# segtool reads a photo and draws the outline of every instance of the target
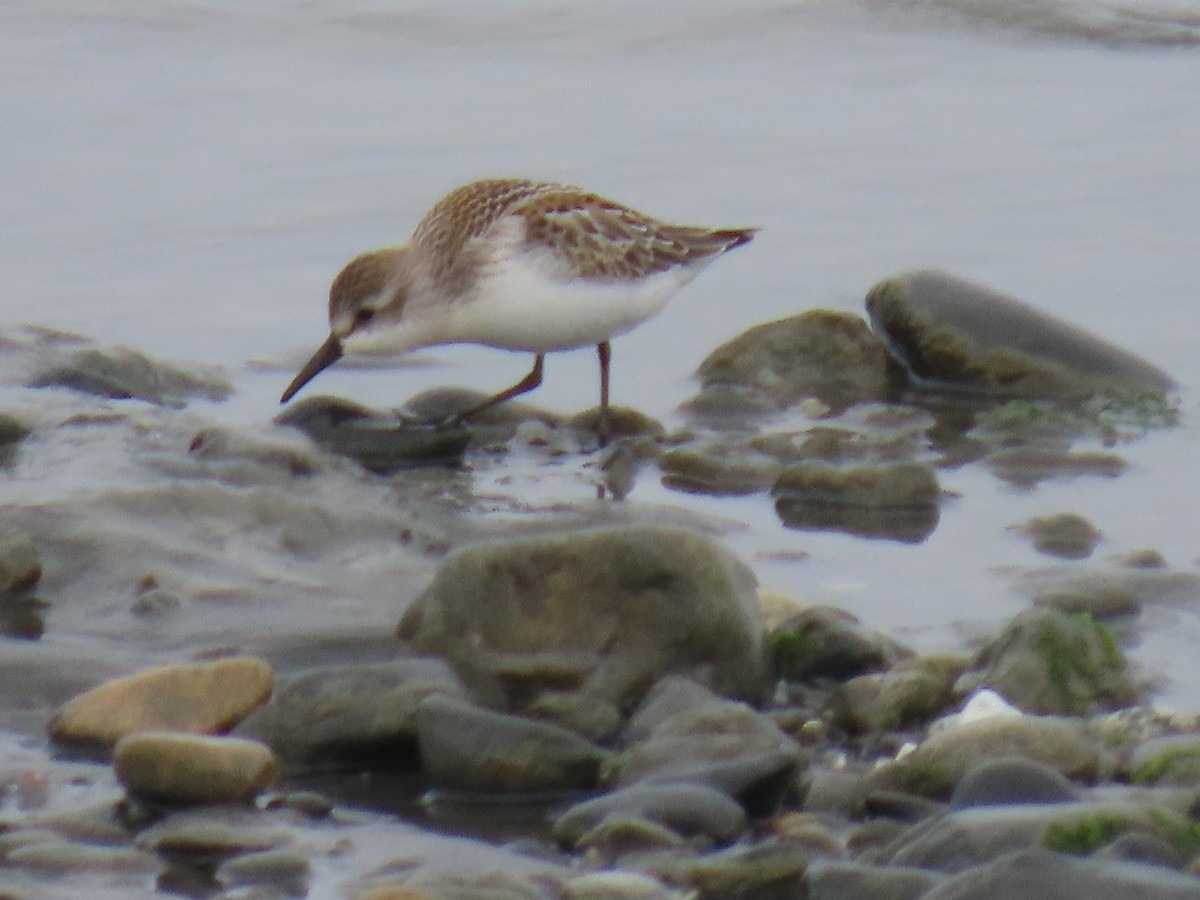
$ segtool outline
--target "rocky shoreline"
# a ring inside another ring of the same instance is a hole
[[[109,354],[53,336],[10,342],[30,362],[24,385],[69,387],[35,414],[23,409],[0,425],[10,468],[39,455],[46,433],[101,428],[134,445],[134,461],[169,489],[109,496],[93,523],[31,500],[13,506],[16,524],[0,536],[0,617],[10,678],[39,686],[17,702],[0,777],[0,897],[111,896],[437,898],[989,898],[1200,898],[1200,724],[1154,710],[1152,683],[1125,658],[1130,623],[1153,597],[1197,591],[1198,577],[1147,551],[1093,563],[1102,532],[1076,513],[1032,518],[1013,530],[1051,560],[1089,562],[1028,574],[1029,606],[968,653],[926,656],[834,607],[809,605],[758,586],[752,569],[701,524],[652,520],[631,504],[608,501],[586,514],[499,525],[460,494],[453,467],[527,445],[551,459],[582,458],[599,494],[620,499],[653,471],[673,490],[763,498],[787,528],[917,545],[939,526],[940,470],[977,463],[1014,486],[1121,465],[1117,453],[1075,450],[1078,438],[1101,435],[1112,445],[1174,422],[1170,379],[1153,367],[988,290],[935,272],[889,278],[867,297],[875,334],[857,317],[821,311],[756,328],[719,348],[700,366],[701,390],[683,409],[689,428],[676,434],[629,411],[615,417],[616,445],[597,449],[587,414],[571,422],[517,406],[467,428],[433,426],[468,401],[455,392],[417,399],[395,415],[321,399],[295,405],[265,437],[189,418],[189,399],[229,393],[218,374],[186,372],[127,350]],[[119,627],[50,672],[28,648],[90,630],[86,594],[109,598],[122,565],[144,567]],[[233,533],[265,543],[272,570],[247,580]],[[144,401],[136,416],[70,407],[78,393]],[[259,608],[259,633],[242,636],[218,614],[222,604]],[[182,516],[209,544],[181,553],[167,539]],[[334,594],[315,590],[315,557],[343,575]],[[307,624],[281,643],[270,640],[272,621]],[[103,513],[119,508],[140,526],[103,527]],[[358,493],[317,506],[334,480]],[[155,651],[120,657],[126,639]]]

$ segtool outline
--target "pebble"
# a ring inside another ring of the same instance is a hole
[[[53,740],[113,746],[123,737],[138,731],[161,730],[201,733],[222,731],[234,725],[267,700],[272,690],[273,675],[270,665],[254,657],[232,657],[211,662],[172,665],[151,669],[105,683],[71,700],[59,710],[50,723],[50,734]]]
[[[661,826],[678,835],[686,837],[701,836],[723,843],[741,834],[746,827],[747,817],[743,807],[721,791],[703,785],[683,783],[640,784],[610,792],[571,807],[554,821],[553,829],[554,837],[561,844],[574,847],[596,843],[593,831],[613,822],[646,822]]]
[[[32,538],[26,533],[19,531],[10,531],[0,536],[0,595],[27,590],[35,585],[41,577],[42,567]]]
[[[171,732],[144,731],[130,734],[119,741],[113,751],[114,765],[118,779],[131,793],[160,800],[181,803],[215,803],[249,801],[278,778],[278,765],[269,748],[257,742],[237,738],[204,736]]]

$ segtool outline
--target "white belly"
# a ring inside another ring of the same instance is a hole
[[[597,344],[628,331],[661,310],[673,294],[697,273],[681,267],[634,281],[567,280],[548,275],[532,255],[521,260],[510,258],[489,268],[468,297],[454,304],[441,342],[471,342],[507,349],[546,352]]]

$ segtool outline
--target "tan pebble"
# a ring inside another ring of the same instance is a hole
[[[399,885],[384,885],[369,889],[357,895],[355,900],[440,900],[436,896],[418,888],[412,888]]]
[[[270,697],[273,681],[273,672],[267,662],[251,657],[236,657],[204,663],[172,665],[148,670],[105,683],[73,699],[61,708],[50,724],[50,736],[57,741],[97,744],[112,746],[124,736],[135,732],[159,730],[204,733],[222,731],[236,724]]]
[[[257,742],[238,738],[201,736],[169,732],[139,732],[122,739],[114,750],[114,765],[118,779],[132,793],[171,801],[189,803],[250,800],[278,778],[278,763],[269,748]]]

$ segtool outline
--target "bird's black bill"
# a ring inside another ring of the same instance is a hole
[[[280,402],[285,403],[290,399],[308,382],[322,371],[340,359],[343,354],[342,346],[339,338],[331,334],[321,347],[317,350],[289,385],[282,395]]]

